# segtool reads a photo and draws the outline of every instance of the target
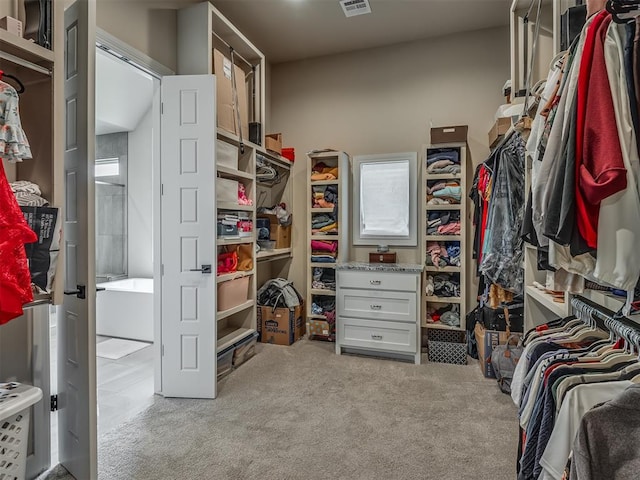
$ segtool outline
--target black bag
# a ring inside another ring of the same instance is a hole
[[[61,233],[61,220],[58,208],[47,207],[21,206],[21,210],[29,226],[38,236],[38,241],[25,246],[32,282],[44,291],[50,292],[53,286],[54,276],[60,247]]]
[[[467,354],[473,358],[478,359],[479,357],[476,338],[474,332],[476,323],[481,322],[482,312],[481,308],[477,305],[473,310],[466,315],[467,344]]]
[[[495,309],[485,305],[482,310],[482,322],[486,329],[491,330],[518,332],[522,333],[524,330],[524,304],[519,302],[505,305]]]

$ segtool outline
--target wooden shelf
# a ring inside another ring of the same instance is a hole
[[[217,350],[217,354],[232,345],[240,341],[254,333],[256,329],[248,328],[240,328],[226,327],[228,328],[221,329],[218,333]]]
[[[334,208],[311,208],[310,211],[312,214],[317,213],[332,213],[334,210]]]
[[[281,259],[286,259],[291,258],[292,254],[292,248],[282,248],[284,249],[266,250],[262,250],[258,252],[256,256],[258,262],[262,262],[273,261]]]
[[[6,30],[0,29],[0,52],[19,57],[22,59],[45,68],[49,70],[55,59],[55,54],[54,52],[26,39],[17,36],[10,33]]]
[[[219,321],[224,319],[230,316],[245,310],[255,305],[255,300],[251,299],[237,306],[227,310],[216,312],[216,320]]]
[[[449,330],[460,331],[465,330],[461,327],[455,327],[439,323],[430,323],[426,322],[428,323],[423,323],[421,326],[424,328],[428,328],[444,330]]]
[[[431,296],[427,296],[426,295],[425,300],[430,303],[462,303],[462,299],[459,297],[445,297]]]
[[[266,161],[277,164],[276,165],[290,170],[292,167],[294,162],[276,153],[267,150],[263,147],[257,147],[257,151],[264,157]]]
[[[218,275],[216,278],[216,283],[220,283],[238,278],[241,278],[247,276],[254,275],[256,271],[252,270],[250,271],[242,271],[234,272],[226,274]]]
[[[337,185],[339,184],[339,180],[322,180],[318,181],[310,181],[310,182],[312,186],[323,185]]]
[[[461,174],[432,174],[426,173],[426,181],[433,180],[454,179],[461,179]]]
[[[311,240],[321,240],[321,241],[325,240],[329,240],[338,242],[340,240],[338,235],[322,235],[314,234],[316,235],[311,235]]]
[[[330,296],[336,296],[336,292],[335,290],[321,289],[310,289],[310,293],[311,295]]]
[[[462,236],[460,235],[426,235],[425,238],[428,241],[462,241]]]
[[[458,204],[436,205],[431,205],[427,203],[425,206],[427,211],[439,211],[456,210],[460,210],[462,205]]]
[[[217,128],[217,136],[223,139],[229,143],[233,143],[236,147],[240,145],[240,140],[238,136],[221,128]],[[257,150],[259,150],[263,148],[251,142],[244,138],[243,137],[243,146]]]
[[[461,272],[461,267],[450,266],[440,267],[432,266],[428,265],[426,266],[425,266],[424,270],[428,272],[450,273],[457,273]]]
[[[219,246],[254,243],[254,235],[247,237],[217,237],[217,245]]]
[[[312,267],[325,268],[335,268],[336,264],[337,263],[331,263],[313,262],[309,262],[309,265]]]
[[[309,153],[307,154],[310,158],[315,159],[317,159],[338,158],[340,153],[339,151],[330,151],[326,152],[319,152]]]
[[[567,306],[566,301],[561,303],[554,301],[552,295],[540,290],[532,285],[527,285],[525,288],[525,294],[543,306],[556,315],[561,317],[566,315],[567,311]]]
[[[244,205],[240,205],[236,203],[230,202],[217,202],[217,209],[220,210],[243,211],[253,212],[256,208],[252,205],[250,206]]]
[[[248,179],[254,181],[254,174],[249,173],[228,167],[224,166],[217,166],[217,172],[222,174],[226,177],[232,177]]]

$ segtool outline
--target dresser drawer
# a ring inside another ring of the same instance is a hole
[[[390,320],[416,323],[417,319],[417,293],[413,292],[385,291],[378,291],[351,289],[340,289],[338,293],[338,311],[340,316],[377,319],[384,320]]]
[[[339,287],[361,289],[382,290],[405,291],[414,292],[419,290],[419,276],[416,274],[367,271],[343,271],[337,271],[337,281]]]
[[[417,328],[415,324],[405,324],[403,323],[340,317],[337,323],[339,345],[348,347],[350,346],[368,349],[401,352],[417,353]]]

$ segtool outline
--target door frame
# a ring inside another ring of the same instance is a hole
[[[162,392],[161,357],[161,337],[162,333],[160,312],[161,308],[161,259],[159,253],[161,249],[161,211],[160,207],[161,195],[160,154],[160,135],[154,135],[152,161],[153,176],[152,183],[152,206],[153,244],[154,298],[153,302],[154,318],[154,390],[157,394]],[[174,71],[100,28],[96,29],[96,47],[145,72],[161,83],[154,93],[153,102],[153,132],[160,132],[161,124],[161,100],[160,93],[163,76],[175,75]]]

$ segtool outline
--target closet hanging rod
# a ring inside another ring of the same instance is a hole
[[[227,43],[224,39],[214,32],[211,33],[226,46],[231,49],[232,47],[234,51],[234,56],[236,56],[242,60],[247,65],[253,69],[254,65],[247,60],[241,55],[237,52],[237,50]],[[253,74],[253,72],[249,72],[245,74],[248,76]]]
[[[13,63],[30,69],[35,71],[49,76],[52,74],[51,70],[41,66],[28,61],[22,59],[18,57],[8,53],[0,51],[0,58],[9,61]]]
[[[633,329],[640,334],[640,324],[626,317],[622,317],[618,316],[612,311],[603,306],[596,303],[577,294],[571,301],[572,306],[577,310],[585,306],[591,309],[591,310],[597,317],[614,325],[618,324],[624,327]]]

